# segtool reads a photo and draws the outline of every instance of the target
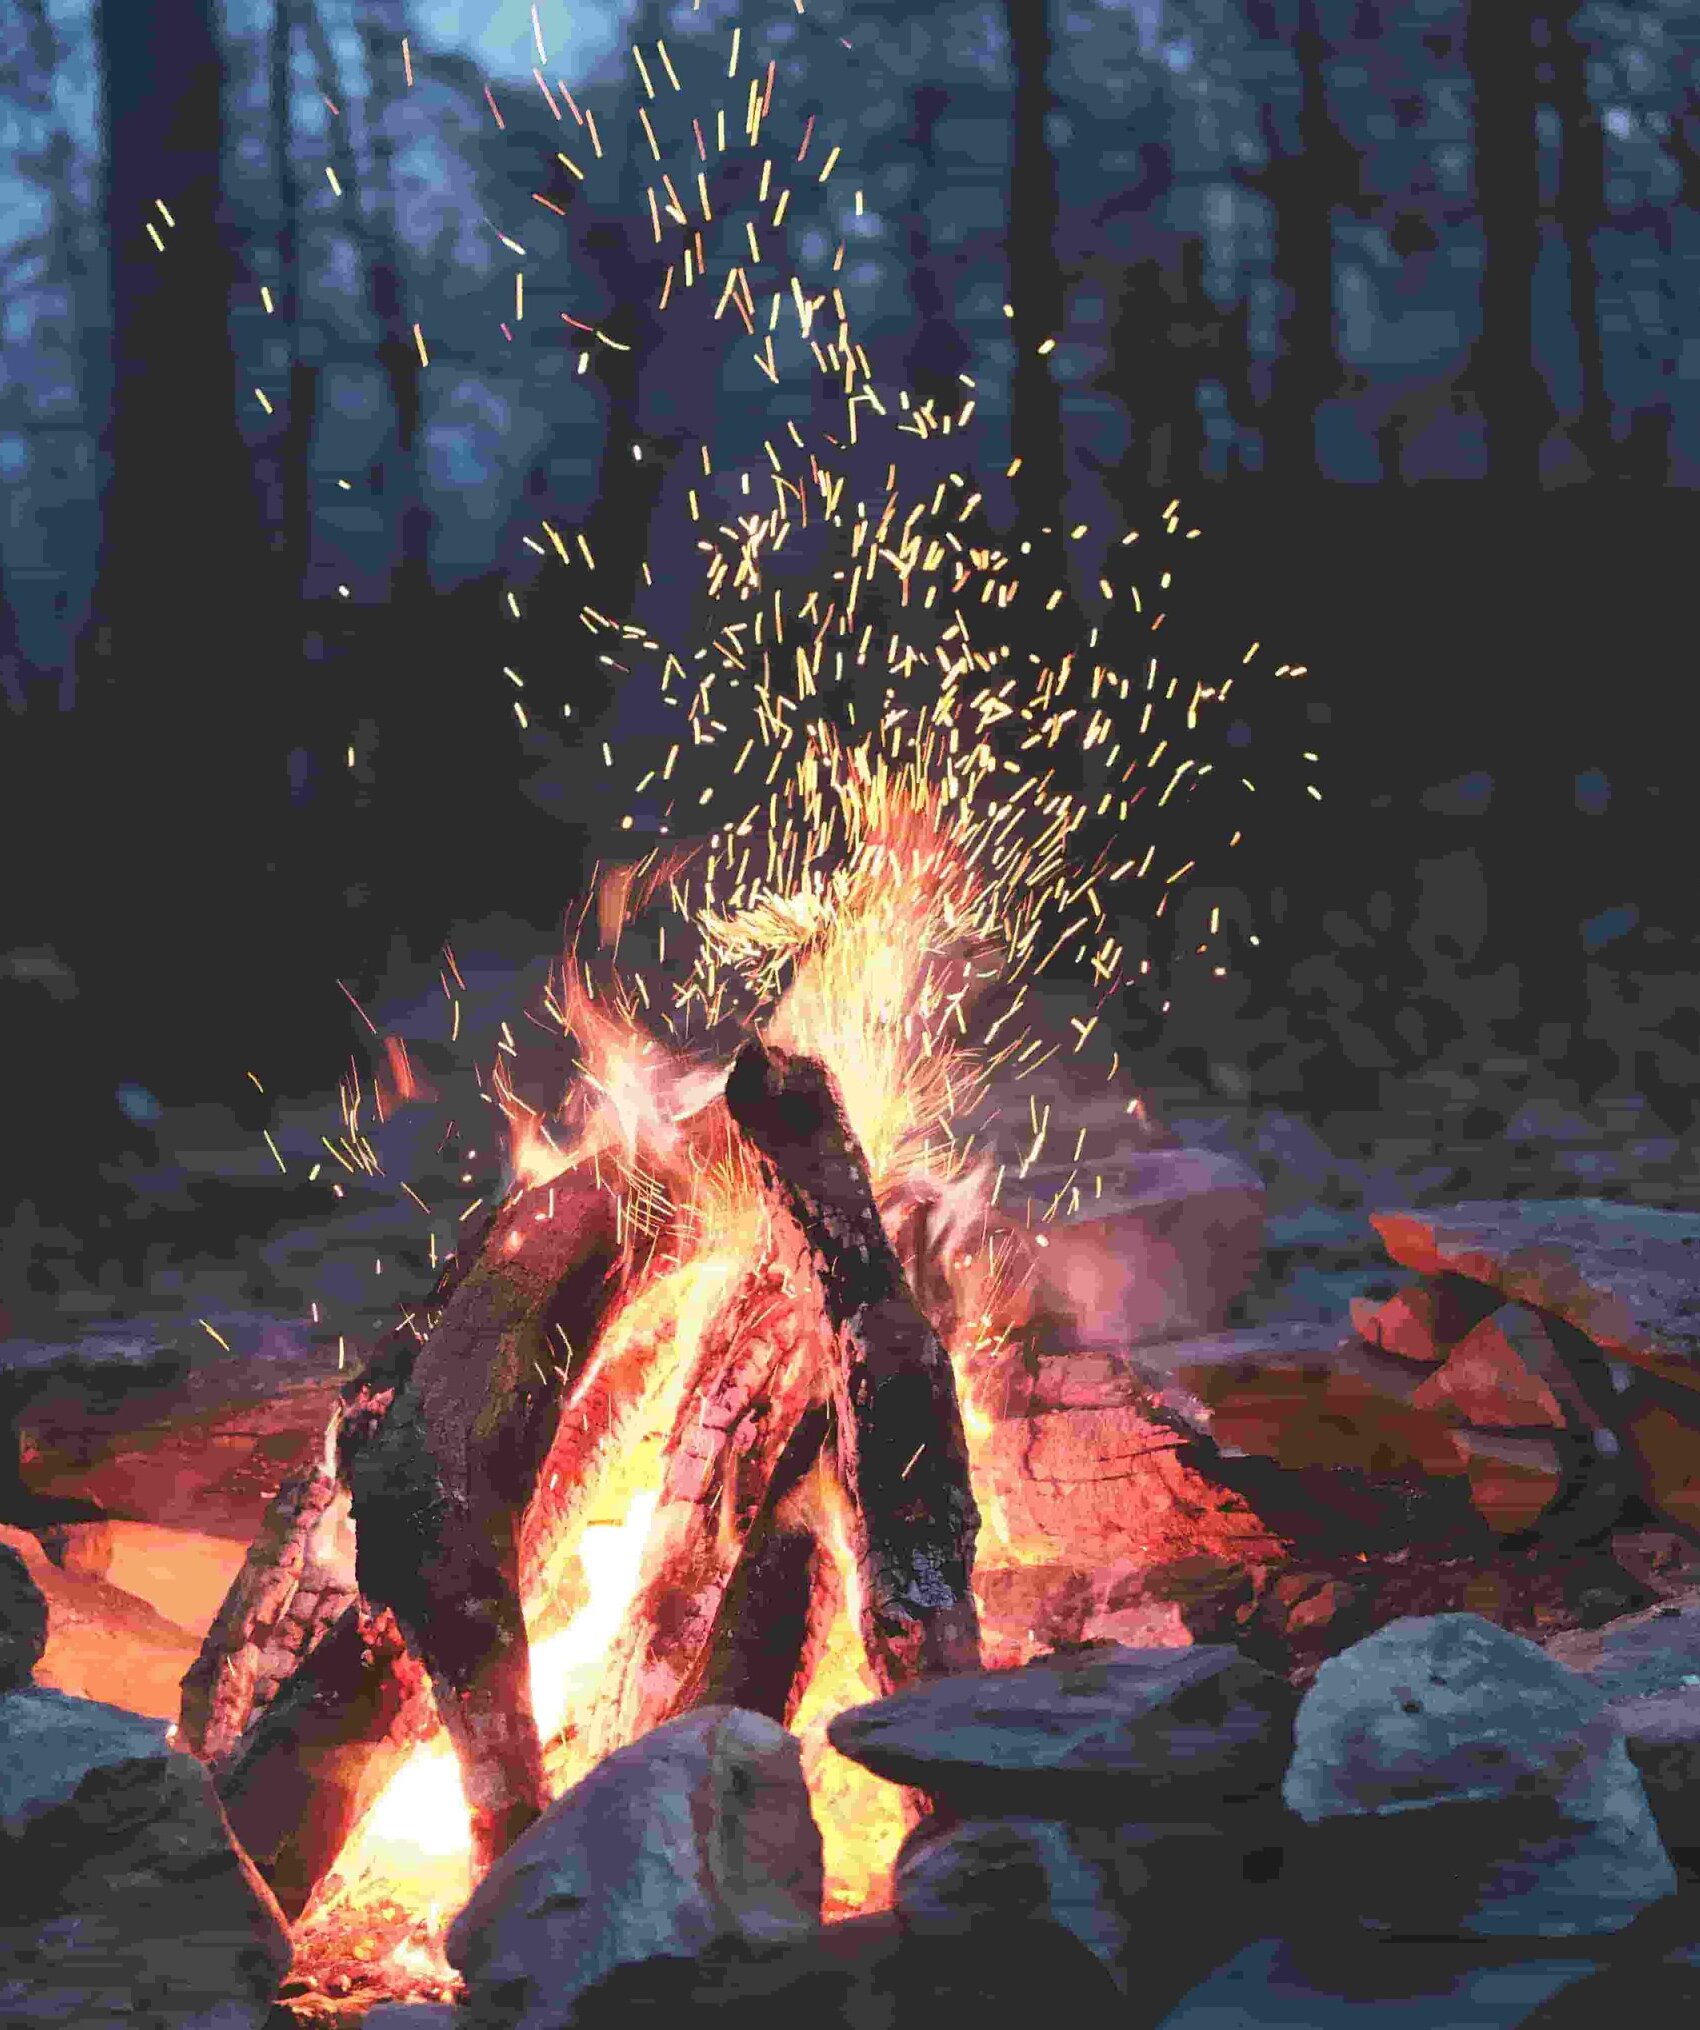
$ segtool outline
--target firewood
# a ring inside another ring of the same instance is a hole
[[[970,1583],[979,1516],[972,1491],[965,1438],[948,1353],[917,1307],[881,1222],[867,1168],[825,1067],[752,1041],[739,1053],[726,1085],[727,1108],[762,1159],[778,1198],[793,1216],[817,1271],[825,1314],[837,1342],[829,1366],[838,1472],[851,1510],[851,1542],[860,1578],[859,1609],[863,1640],[876,1682],[887,1692],[921,1676],[979,1668],[978,1618]]]
[[[761,1512],[752,1527],[720,1608],[699,1686],[699,1704],[735,1706],[765,1714],[790,1728],[842,1600],[842,1578],[826,1538],[826,1517],[821,1510],[816,1472],[831,1431],[831,1413],[824,1401],[812,1403],[794,1428],[777,1465]]]
[[[608,1666],[605,1691],[592,1721],[598,1754],[606,1754],[700,1703],[724,1604],[784,1452],[816,1386],[820,1363],[817,1330],[797,1298],[810,1302],[807,1274],[798,1279],[783,1261],[770,1260],[744,1274],[707,1329],[681,1394],[682,1413],[667,1441],[663,1487],[647,1537],[636,1599]]]
[[[273,1701],[254,1720],[215,1778],[220,1801],[242,1847],[260,1869],[289,1920],[299,1917],[357,1825],[411,1751],[437,1724],[426,1669],[412,1657],[392,1614],[356,1602],[346,1607]]]
[[[611,1303],[619,1252],[613,1196],[586,1173],[572,1173],[522,1196],[506,1209],[406,1371],[367,1427],[352,1417],[340,1458],[353,1495],[359,1587],[369,1600],[392,1609],[408,1643],[430,1672],[439,1711],[456,1751],[471,1816],[475,1865],[483,1870],[540,1814],[546,1802],[541,1745],[531,1703],[528,1650],[519,1585],[519,1527],[553,1434],[563,1395],[557,1338],[588,1346]]]
[[[239,1741],[356,1596],[354,1548],[349,1496],[326,1461],[313,1472],[286,1482],[271,1503],[259,1533],[183,1681],[179,1731],[181,1745],[219,1771]],[[325,1451],[331,1453],[337,1421],[333,1416]]]

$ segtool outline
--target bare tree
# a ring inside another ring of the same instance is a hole
[[[1248,11],[1264,40],[1290,46],[1299,74],[1299,102],[1290,140],[1267,100],[1258,111],[1268,162],[1258,169],[1235,171],[1237,180],[1268,200],[1273,217],[1273,274],[1284,294],[1280,350],[1271,369],[1269,395],[1261,410],[1266,470],[1277,479],[1297,483],[1317,476],[1316,419],[1320,405],[1352,387],[1337,351],[1334,299],[1334,212],[1361,200],[1361,157],[1333,120],[1322,70],[1328,53],[1315,0],[1300,0],[1295,28],[1275,0],[1262,0]]]
[[[1562,162],[1557,208],[1567,256],[1570,302],[1579,356],[1581,385],[1580,411],[1570,433],[1596,477],[1606,474],[1615,462],[1599,315],[1599,281],[1592,236],[1606,221],[1604,131],[1588,90],[1585,51],[1574,35],[1574,20],[1583,0],[1558,0],[1537,28],[1546,42],[1552,73],[1551,97],[1562,132]]]
[[[1466,378],[1486,423],[1489,478],[1524,490],[1538,486],[1541,445],[1554,418],[1551,400],[1533,355],[1533,282],[1542,236],[1537,114],[1538,94],[1531,0],[1473,0],[1467,19],[1463,53],[1474,83],[1475,186],[1486,255],[1481,288],[1481,327]]]
[[[1046,129],[1053,102],[1049,74],[1053,51],[1048,0],[1004,0],[1014,78],[1007,246],[1014,368],[1011,389],[1011,446],[1020,464],[1013,481],[1019,534],[1034,545],[1035,558],[1046,564],[1061,557],[1061,542],[1054,534],[1042,549],[1041,531],[1058,529],[1063,518],[1068,480],[1060,395],[1041,346],[1061,333],[1065,315],[1065,279],[1057,248],[1060,214],[1057,172]],[[1035,591],[1055,581],[1055,568],[1027,573]]]

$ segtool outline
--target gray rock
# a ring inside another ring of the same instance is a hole
[[[1190,1818],[1223,1802],[1268,1796],[1280,1782],[1289,1751],[1296,1695],[1287,1684],[1225,1646],[1137,1649],[1104,1643],[1000,1672],[980,1672],[921,1684],[839,1715],[827,1728],[833,1747],[889,1780],[918,1787],[965,1814],[1001,1816],[1014,1812],[1099,1822]]]
[[[728,1937],[760,1945],[807,1937],[819,1926],[823,1883],[821,1839],[810,1810],[797,1740],[770,1719],[742,1710],[711,1706],[670,1722],[610,1756],[564,1796],[493,1867],[447,1934],[447,1956],[467,1980],[469,2008],[478,2024],[552,2030],[571,2020],[577,2000],[618,1969],[657,1958],[692,1959]]]
[[[1093,1826],[1029,1817],[967,1820],[934,1834],[924,1820],[901,1849],[893,1875],[893,1904],[911,1936],[944,1939],[1042,1923],[1069,1932],[1087,1948],[1126,1993],[1137,1993],[1146,2009],[1166,1973],[1171,1994],[1200,1972],[1198,1912],[1211,1911],[1212,1958],[1220,1955],[1222,1930],[1242,1885],[1240,1843],[1220,1827],[1204,1824]],[[1179,1979],[1173,1977],[1178,1951],[1184,1963]]]
[[[1295,1751],[1283,1790],[1289,1809],[1330,1836],[1312,1843],[1312,1861],[1367,1926],[1395,1934],[1455,1937],[1588,1935],[1620,1930],[1648,1905],[1675,1892],[1676,1880],[1621,1734],[1602,1693],[1528,1642],[1469,1613],[1399,1619],[1323,1664],[1298,1710]]]
[[[1128,1917],[1116,1905],[1114,1875],[1107,1837],[1054,1820],[1019,1818],[966,1821],[937,1838],[906,1846],[893,1873],[894,1902],[907,1927],[916,1934],[959,1935],[987,1922],[1043,1919],[1071,1932],[1119,1979],[1129,1937]]]
[[[12,2027],[74,2023],[82,2030],[141,2024],[152,2030],[258,2030],[290,1959],[289,1935],[270,1892],[231,1838],[208,1773],[196,1759],[167,1748],[165,1724],[33,1686],[0,1699],[0,1874],[8,1889],[0,1923],[0,2020]]]
[[[9,1546],[0,1544],[0,1694],[28,1684],[47,1644],[48,1614],[46,1603],[23,1558]]]
[[[360,2030],[456,2030],[456,2026],[466,2022],[464,2015],[452,2004],[422,2003],[388,2003],[379,2005],[366,2014]]]
[[[1473,1963],[1460,1950],[1431,1946],[1378,1946],[1368,1960],[1343,1960],[1337,1971],[1296,1957],[1286,1941],[1266,1937],[1248,1945],[1194,1988],[1161,2020],[1157,2030],[1379,2030],[1391,2020],[1401,2030],[1515,2030],[1552,1998],[1598,1972],[1598,1964],[1584,1959],[1536,1958],[1511,1963]]]

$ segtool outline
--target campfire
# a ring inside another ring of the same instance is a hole
[[[1055,1637],[1025,1572],[1073,1557],[1066,1518],[1036,1518],[1023,1417],[1045,1351],[1101,1355],[1096,1318],[1130,1273],[1100,1238],[1053,1249],[1052,1222],[1091,1211],[1109,1157],[1036,1097],[1047,1062],[1093,1063],[1100,1014],[1131,972],[1117,884],[1148,881],[1156,916],[1195,861],[1158,864],[1149,816],[1211,775],[1190,737],[1233,687],[1160,671],[1137,586],[1124,603],[1142,640],[1118,670],[1094,625],[1064,654],[1064,589],[1021,585],[1029,543],[1004,547],[971,520],[981,499],[941,445],[971,414],[877,397],[837,288],[811,298],[797,279],[775,296],[758,356],[773,379],[777,319],[794,307],[802,367],[847,416],[835,472],[817,449],[788,477],[771,441],[776,506],[703,531],[708,603],[740,614],[660,671],[693,753],[723,793],[760,749],[746,808],[704,839],[603,870],[553,982],[543,1018],[571,1042],[577,1070],[566,1092],[537,1093],[504,1054],[487,1085],[509,1128],[510,1166],[500,1203],[467,1205],[436,1284],[342,1387],[311,1470],[282,1485],[185,1682],[179,1741],[210,1769],[231,1827],[295,1928],[296,1972],[332,1990],[356,1963],[385,1962],[404,1991],[450,1981],[438,1936],[480,1878],[570,1785],[658,1725],[706,1705],[743,1707],[795,1731],[825,1844],[827,1911],[844,1916],[882,1902],[899,1842],[928,1806],[836,1752],[825,1727],[846,1708],[922,1680],[1029,1660]],[[916,489],[905,510],[894,458],[873,508],[844,496],[879,416]],[[1089,990],[1082,1014],[1044,1017],[1038,984],[1058,958]],[[405,1046],[389,1038],[379,1114],[415,1095]],[[662,646],[585,603],[584,625],[632,654]],[[1060,1190],[1022,1188],[1048,1143],[1073,1149]],[[748,276],[735,266],[720,299],[755,336]],[[1144,1135],[1133,1093],[1117,1104],[1123,1149]],[[706,278],[702,234],[691,232],[682,290]],[[346,1146],[360,1148],[358,1089],[345,1106]],[[750,92],[749,148],[772,109]],[[1207,1545],[1195,1511],[1172,1549]],[[677,747],[641,783],[672,783]]]
[[[285,1487],[186,1685],[183,1741],[212,1765],[235,1830],[299,1925],[303,1952],[405,1922],[401,1964],[426,1971],[433,1928],[551,1799],[615,1748],[705,1702],[763,1711],[799,1732],[827,1848],[828,1907],[845,1914],[877,1902],[914,1803],[831,1750],[824,1724],[845,1707],[941,1672],[1024,1659],[1042,1646],[1028,1628],[982,1626],[986,1578],[1056,1552],[1005,1520],[1011,1456],[997,1416],[1042,1315],[1042,1228],[999,1208],[1007,1178],[975,1145],[974,1124],[998,1075],[1041,1054],[1024,1016],[1023,979],[1047,915],[1091,877],[1066,865],[1067,822],[1010,796],[992,749],[953,757],[934,723],[852,747],[820,737],[793,781],[765,874],[716,893],[715,847],[700,870],[660,854],[605,877],[594,916],[603,953],[568,952],[548,1012],[574,1040],[581,1070],[558,1107],[536,1109],[500,1074],[494,1086],[512,1128],[512,1191],[467,1237],[431,1295],[341,1393],[314,1476]],[[622,953],[649,918],[656,951],[687,952],[670,1008]]]

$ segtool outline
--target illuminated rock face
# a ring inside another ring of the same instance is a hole
[[[692,1958],[731,1938],[757,1947],[807,1938],[819,1923],[822,1892],[821,1848],[795,1738],[763,1716],[727,1708],[705,1708],[663,1726],[609,1757],[561,1799],[494,1866],[448,1933],[448,1956],[466,1977],[473,2013],[488,2009],[516,2030],[543,2030],[568,2018],[575,1999],[624,1967],[658,1958]]]

